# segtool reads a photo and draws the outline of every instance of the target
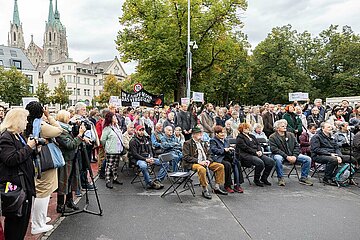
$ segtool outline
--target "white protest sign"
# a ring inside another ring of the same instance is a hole
[[[188,98],[181,98],[181,105],[188,105],[190,103],[190,99]]]
[[[132,102],[131,105],[132,103],[132,107],[139,107],[140,106],[140,102]]]
[[[289,100],[290,102],[297,101],[307,101],[309,97],[309,93],[297,92],[293,92],[295,93],[289,93]]]
[[[23,107],[25,108],[27,104],[33,101],[35,101],[39,102],[39,99],[35,97],[23,97],[22,99]]]
[[[110,96],[109,103],[109,104],[113,104],[117,106],[117,107],[121,107],[122,106],[121,101],[121,99],[119,99],[119,96]]]
[[[200,92],[193,92],[193,101],[196,102],[203,102],[204,100],[204,93]]]

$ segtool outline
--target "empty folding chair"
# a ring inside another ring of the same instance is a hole
[[[193,184],[191,179],[192,177],[196,172],[191,170],[192,171],[182,172],[173,172],[171,173],[167,172],[166,176],[170,183],[170,185],[162,194],[161,196],[162,198],[175,192],[181,203],[183,202],[180,196],[180,193],[190,190],[191,193],[194,198],[195,196],[195,192]],[[167,153],[159,155],[159,159],[162,165],[163,164],[168,163],[172,161],[173,157],[171,153]],[[182,189],[180,191],[179,189],[182,185]]]

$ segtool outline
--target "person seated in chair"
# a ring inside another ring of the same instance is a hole
[[[353,142],[354,134],[348,129],[349,125],[347,122],[341,122],[338,124],[338,128],[334,136],[335,141],[339,147],[342,153],[342,154],[349,155],[350,153],[350,141]]]
[[[175,136],[174,136],[172,127],[170,126],[166,126],[164,130],[166,134],[161,137],[161,148],[163,149],[163,153],[171,153],[173,157],[173,160],[171,161],[172,167],[172,171],[174,172],[178,171],[178,165],[182,158],[182,148],[181,144]]]
[[[207,199],[211,199],[212,197],[207,187],[208,183],[206,179],[207,173],[206,175],[207,167],[215,173],[215,184],[214,191],[216,194],[227,195],[228,193],[220,188],[220,184],[224,184],[224,165],[213,161],[207,149],[202,141],[202,130],[195,126],[192,130],[192,139],[185,141],[183,148],[183,167],[190,170],[197,171],[202,189],[202,196]]]
[[[137,134],[130,140],[129,147],[129,160],[133,165],[137,165],[141,169],[147,188],[152,189],[160,189],[165,186],[160,182],[166,177],[166,172],[168,168],[168,163],[161,164],[160,160],[154,157],[153,150],[150,141],[144,135],[145,127],[141,125],[137,125],[135,133]],[[152,181],[148,170],[148,166],[153,164],[160,166],[160,169],[156,176],[157,176],[156,180]]]
[[[241,188],[240,183],[243,183],[243,179],[242,175],[241,168],[238,161],[234,161],[234,148],[230,146],[228,139],[226,139],[226,131],[224,127],[218,125],[214,127],[214,132],[215,136],[210,141],[210,152],[211,150],[213,160],[224,165],[225,173],[225,182],[224,186],[226,191],[229,193],[234,193],[234,191],[241,193],[243,193],[243,189]],[[231,176],[232,166],[237,169],[234,171],[235,183],[234,188],[232,188],[232,178]]]
[[[270,186],[271,184],[267,179],[270,174],[271,170],[275,164],[273,160],[269,157],[264,155],[261,149],[261,145],[260,144],[254,135],[250,134],[251,129],[251,125],[247,123],[241,123],[238,128],[239,134],[236,140],[236,152],[239,158],[245,166],[255,166],[254,182],[256,186],[264,187],[264,184]],[[261,176],[261,171],[263,173]]]
[[[271,134],[269,138],[270,146],[273,156],[274,160],[276,161],[276,165],[275,165],[278,178],[278,186],[285,186],[285,181],[283,177],[283,167],[282,165],[283,161],[287,161],[292,164],[301,163],[301,174],[300,183],[305,185],[312,186],[313,184],[308,177],[309,171],[311,164],[311,157],[301,154],[300,153],[300,146],[294,134],[290,132],[287,132],[287,122],[284,118],[274,123],[275,133]]]
[[[163,124],[158,122],[155,126],[155,130],[151,135],[151,142],[154,150],[155,156],[157,156],[163,153],[163,149],[161,149],[161,139],[164,135],[163,130]]]
[[[310,142],[312,158],[316,163],[326,164],[325,170],[325,174],[323,180],[324,184],[337,185],[333,180],[335,175],[334,171],[338,164],[343,162],[348,163],[352,162],[352,163],[356,164],[356,161],[349,156],[342,154],[338,144],[337,144],[335,140],[332,136],[333,132],[333,125],[328,122],[323,122],[321,125],[321,129],[313,136]]]

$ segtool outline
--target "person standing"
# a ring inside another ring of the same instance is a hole
[[[187,110],[188,106],[186,104],[182,104],[179,112],[177,115],[177,126],[181,128],[184,136],[185,138],[185,140],[189,140],[191,137],[191,113],[188,111]]]
[[[25,130],[27,121],[28,111],[21,108],[17,108],[9,111],[5,117],[0,127],[1,134],[0,143],[0,147],[2,150],[0,156],[0,182],[3,183],[10,182],[25,189],[27,203],[23,205],[22,211],[23,215],[22,217],[12,216],[5,216],[4,233],[5,239],[24,239],[25,237],[30,218],[32,201],[33,197],[35,197],[35,184],[34,180],[35,176],[35,172],[32,157],[33,150],[36,146],[36,143],[34,139],[29,139],[26,141],[22,133]],[[24,182],[25,186],[22,185],[18,174],[20,170],[24,173]]]
[[[274,104],[269,104],[267,111],[263,116],[264,129],[263,130],[267,137],[269,137],[273,132],[274,134],[274,129],[273,127],[274,123],[278,120],[278,116],[275,114],[274,109],[275,108]]]

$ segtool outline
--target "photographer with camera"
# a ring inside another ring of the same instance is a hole
[[[1,132],[0,145],[1,150],[0,159],[0,183],[6,183],[8,182],[25,190],[25,200],[27,203],[22,205],[22,216],[6,216],[5,219],[4,231],[5,239],[24,239],[30,218],[31,210],[32,200],[35,195],[35,184],[34,180],[35,176],[35,172],[32,157],[32,152],[36,145],[35,139],[29,139],[26,141],[22,134],[26,126],[26,119],[28,115],[28,111],[20,108],[16,108],[9,111],[5,117],[0,127]],[[19,175],[19,171],[23,172],[25,186],[22,185]]]
[[[94,125],[86,118],[87,113],[86,108],[86,103],[78,102],[75,106],[75,114],[71,120],[70,118],[70,124],[73,125],[73,136],[77,136],[79,127],[83,124],[86,128],[86,133],[85,131],[84,136],[91,140],[86,143],[86,151],[85,151],[90,161],[92,154],[92,149],[100,145],[99,139]],[[90,191],[94,190],[94,186],[88,182],[87,173],[85,166],[87,165],[82,158],[81,154],[77,154],[78,158],[78,161],[80,172],[81,187]]]
[[[72,191],[76,191],[80,183],[79,176],[79,169],[78,165],[76,161],[76,153],[79,146],[83,141],[89,141],[89,139],[83,136],[86,130],[85,126],[81,125],[79,129],[79,134],[76,136],[72,136],[72,126],[68,124],[70,119],[70,111],[62,110],[57,113],[56,119],[59,123],[63,131],[60,136],[57,137],[56,140],[63,155],[65,162],[65,166],[58,169],[58,179],[57,202],[57,206],[56,211],[59,213],[67,213],[75,211],[80,209],[74,204]],[[66,202],[65,199],[65,194],[66,196]]]
[[[33,207],[32,216],[32,223],[31,234],[38,234],[44,232],[50,231],[53,227],[52,225],[47,225],[47,213],[50,196],[58,187],[58,180],[57,169],[50,169],[40,174],[41,178],[35,179],[36,191],[36,196]],[[38,137],[38,133],[40,133],[40,137],[47,139],[53,138],[58,136],[62,133],[62,129],[55,119],[48,112],[47,108],[43,108],[39,102],[33,101],[26,106],[26,108],[29,112],[29,116],[27,117],[28,123],[25,132],[26,136],[35,135],[33,136]],[[43,142],[37,142],[37,146],[39,143],[44,144]],[[44,116],[47,122],[42,119]]]

